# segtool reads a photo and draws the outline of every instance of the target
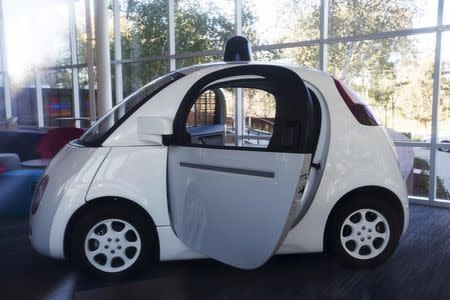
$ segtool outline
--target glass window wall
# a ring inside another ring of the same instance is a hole
[[[107,0],[110,43],[113,98],[116,91],[125,97],[146,83],[172,70],[195,64],[221,60],[224,42],[239,30],[252,42],[255,60],[294,63],[314,68],[320,68],[344,80],[368,100],[384,125],[395,131],[392,135],[397,146],[409,154],[413,181],[410,185],[409,196],[428,200],[431,204],[450,199],[448,195],[449,181],[446,172],[450,155],[444,142],[450,135],[450,56],[450,0],[444,0],[443,26],[438,27],[438,0],[378,0],[374,1],[326,0],[281,0],[277,1],[235,0],[135,0]],[[65,123],[57,118],[74,117],[79,106],[81,117],[88,117],[90,113],[87,59],[86,11],[85,0],[54,1],[50,0],[28,1],[3,1],[4,23],[4,49],[0,49],[0,123],[5,124],[7,116],[6,107],[11,103],[11,117],[17,117],[16,127],[80,126],[80,122]],[[93,0],[90,0],[91,22],[94,27]],[[434,63],[440,63],[441,73],[435,74]],[[75,30],[70,26],[71,20],[75,20]],[[438,104],[438,109],[433,112],[433,104]],[[437,145],[433,145],[433,136],[436,136]],[[76,41],[75,48],[70,42]]]

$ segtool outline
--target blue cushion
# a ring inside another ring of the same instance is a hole
[[[43,174],[45,170],[37,169],[21,169],[10,171],[0,174],[0,216],[18,217],[19,216],[27,216],[29,213],[33,192],[33,186]]]
[[[222,124],[215,124],[213,125],[207,125],[192,127],[190,127],[186,129],[189,134],[193,137],[200,135],[208,135],[223,134],[226,127]]]

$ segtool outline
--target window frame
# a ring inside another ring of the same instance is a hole
[[[181,102],[175,117],[173,124],[173,133],[169,139],[165,138],[165,144],[169,145],[200,148],[205,148],[229,150],[254,151],[258,151],[280,153],[313,153],[314,148],[312,139],[312,135],[314,119],[312,98],[302,78],[295,72],[288,68],[272,65],[244,65],[232,67],[213,72],[203,77],[194,84],[188,91]],[[207,90],[217,89],[218,87],[254,88],[266,91],[270,93],[274,96],[276,103],[276,110],[273,134],[267,148],[250,147],[240,146],[227,146],[196,144],[189,143],[187,136],[186,123],[190,109],[200,95]],[[271,145],[272,138],[282,139],[281,132],[282,125],[280,124],[283,120],[284,115],[292,117],[294,115],[298,116],[298,122],[301,122],[300,137],[295,140],[295,144],[299,147],[292,149],[283,149],[283,146],[278,144]],[[284,109],[279,108],[288,106],[286,95],[295,95],[300,96],[300,92],[302,99],[291,103],[293,108],[304,108],[297,111],[299,113],[295,114]],[[256,79],[236,79],[236,76],[248,76],[263,77]],[[265,84],[261,86],[255,84],[262,81]],[[227,78],[234,78],[229,81],[223,79]],[[283,87],[288,89],[283,91]],[[216,83],[213,82],[221,80]]]

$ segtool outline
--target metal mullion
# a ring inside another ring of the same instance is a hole
[[[394,140],[393,142],[395,146],[408,147],[430,147],[430,143],[421,142],[407,141],[396,141]]]
[[[435,26],[419,28],[407,29],[399,30],[384,32],[377,32],[365,34],[349,36],[337,37],[333,37],[325,39],[325,43],[340,43],[353,42],[367,40],[373,40],[391,38],[407,36],[420,34],[433,33],[437,31],[441,31],[450,30],[450,25],[443,25],[441,26]]]
[[[41,77],[40,70],[36,70],[35,73],[35,84],[36,104],[38,120],[38,127],[44,127],[44,120],[43,101],[42,88],[41,81]]]
[[[170,71],[174,71],[176,68],[176,59],[174,56],[176,52],[175,28],[175,21],[176,23],[175,16],[175,5],[174,0],[168,0],[168,14],[169,14],[168,18],[169,28],[168,27],[169,35],[169,55]]]
[[[253,47],[252,46],[253,51],[270,50],[277,49],[281,49],[294,48],[306,46],[313,46],[320,45],[321,41],[320,39],[315,39],[311,40],[293,42],[280,43],[274,44],[260,45]]]
[[[437,135],[438,128],[439,110],[440,83],[441,73],[441,56],[442,32],[438,30],[436,33],[435,50],[434,71],[433,85],[432,108],[431,140],[430,151],[430,156],[429,195],[429,199],[432,203],[436,201],[436,169]],[[442,25],[443,11],[444,0],[439,0],[438,7],[437,22],[438,28]]]
[[[86,46],[86,59],[88,70],[89,101],[90,117],[91,126],[97,119],[96,114],[96,99],[95,86],[94,63],[94,56],[92,42],[92,36],[91,13],[91,0],[85,0],[85,7],[86,29],[86,35],[87,39]]]
[[[242,135],[241,134],[240,139],[253,139],[266,140],[270,140],[271,138],[271,136],[254,135]]]
[[[74,117],[78,119],[79,118],[81,117],[80,101],[79,92],[79,86],[78,77],[79,73],[77,68],[73,68],[72,71],[72,85],[73,97],[74,109],[73,114],[74,112]],[[75,127],[81,128],[81,124],[80,120],[75,120]]]
[[[235,34],[238,35],[242,35],[242,0],[235,0]]]
[[[0,0],[0,48],[2,60],[3,81],[4,91],[4,96],[5,112],[6,118],[12,118],[12,109],[10,89],[10,83],[6,55],[5,33],[4,26],[3,2],[4,1]]]
[[[236,117],[235,124],[235,142],[236,146],[240,146],[240,138],[244,133],[244,125],[243,96],[243,89],[241,88],[236,88],[235,91],[235,119]]]
[[[44,67],[40,67],[39,70],[42,71],[50,71],[59,70],[63,70],[71,68],[82,68],[87,66],[87,64],[85,63],[79,63],[81,64],[75,63],[77,64],[64,65],[56,66]]]
[[[444,199],[438,199],[437,197],[433,203],[437,205],[435,206],[442,207],[446,207],[450,208],[450,200]]]
[[[95,25],[95,60],[97,80],[97,111],[100,117],[104,115],[112,108],[112,94],[111,71],[111,61],[109,48],[108,25],[108,16],[107,7],[105,2],[96,0],[94,2],[94,11],[95,17],[94,21]]]
[[[72,96],[73,102],[73,116],[76,118],[80,118],[81,115],[80,110],[79,87],[78,74],[78,68],[73,66],[78,62],[77,52],[76,31],[75,6],[74,1],[69,1],[68,7],[69,13],[69,24],[70,44],[71,62],[72,66],[71,71],[72,69],[72,88],[73,98]],[[75,127],[80,127],[80,120],[75,120]]]
[[[131,63],[148,62],[161,60],[170,59],[171,57],[178,58],[174,55],[162,55],[158,56],[151,56],[135,58],[122,59],[120,60],[114,61],[111,63],[119,63],[124,64]]]
[[[437,142],[436,144],[437,148],[443,147],[446,148],[450,147],[450,144],[448,143],[441,143]]]
[[[327,60],[328,54],[328,46],[325,42],[325,39],[329,38],[328,37],[328,28],[329,12],[328,8],[329,4],[328,0],[321,0],[320,7],[320,29],[319,62],[319,66],[320,70],[325,71],[327,70],[327,66],[328,64]]]
[[[121,41],[120,18],[120,4],[119,0],[113,0],[113,6],[114,40],[114,61],[116,62],[122,60]],[[115,99],[116,104],[123,101],[123,92],[122,69],[122,63],[114,63],[115,75]]]
[[[413,196],[409,196],[409,202],[412,204],[419,205],[423,205],[437,207],[446,208],[450,208],[450,201],[442,200],[440,200],[430,201],[425,198]]]
[[[351,42],[366,40],[375,40],[379,39],[400,37],[420,34],[431,33],[438,31],[446,31],[450,30],[450,25],[445,25],[437,27],[437,26],[423,28],[402,30],[386,32],[380,32],[363,35],[358,35],[352,36],[325,38],[323,40],[317,39],[303,41],[261,45],[252,47],[253,51],[281,49],[320,45],[322,42],[326,44],[331,44]],[[132,63],[153,61],[158,60],[187,58],[204,56],[223,55],[223,50],[217,50],[199,51],[193,52],[146,57],[123,59],[115,62],[118,63]]]
[[[394,140],[393,142],[395,146],[404,147],[431,147],[431,142],[416,142],[412,141],[408,142],[402,141],[396,141]],[[437,141],[436,146],[439,147],[449,147],[449,144],[447,143],[438,143]]]
[[[330,44],[350,42],[365,40],[373,40],[387,38],[391,38],[407,36],[428,33],[433,33],[437,31],[450,31],[450,25],[445,25],[438,27],[432,27],[386,32],[367,34],[369,35],[363,35],[340,37],[327,38],[323,40],[325,44]],[[209,50],[207,51],[199,51],[187,53],[173,54],[169,54],[157,56],[149,56],[145,57],[116,60],[111,61],[112,64],[119,63],[134,63],[170,59],[189,58],[194,57],[218,55],[223,55],[223,50]],[[313,46],[320,45],[321,41],[320,39],[314,39],[312,40],[262,45],[252,47],[253,52],[257,51],[292,48],[308,46]],[[43,67],[41,70],[54,70],[70,68],[73,65],[66,65],[62,66]],[[86,67],[88,64],[76,64],[75,67]]]
[[[236,117],[235,124],[235,145],[238,146],[240,145],[240,138],[244,133],[244,125],[245,127],[244,121],[245,115],[244,117],[243,92],[243,88],[235,88],[235,119]],[[235,23],[234,22],[235,29],[235,35],[242,35],[242,0],[235,0],[235,19],[234,17]]]
[[[423,203],[428,202],[428,197],[418,196],[414,195],[410,195],[407,197],[411,200],[425,202]]]
[[[5,110],[6,118],[8,118],[12,117],[12,110],[11,97],[10,82],[9,73],[7,72],[5,72],[3,76],[4,94]]]

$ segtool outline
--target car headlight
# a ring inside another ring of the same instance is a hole
[[[31,208],[31,214],[35,214],[38,208],[46,188],[48,183],[49,179],[48,175],[44,175],[39,181],[35,188],[32,201]]]

